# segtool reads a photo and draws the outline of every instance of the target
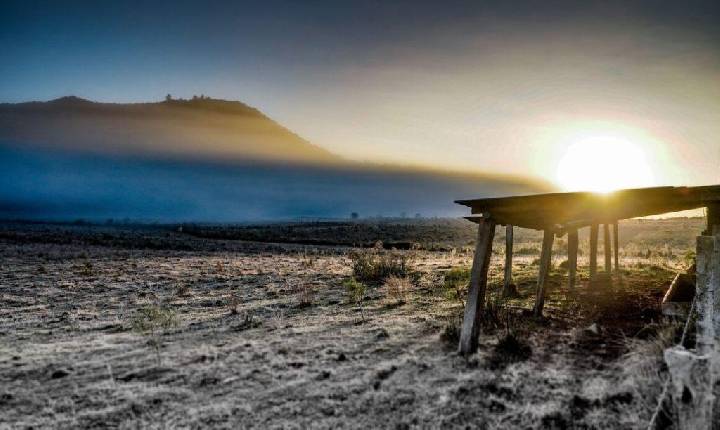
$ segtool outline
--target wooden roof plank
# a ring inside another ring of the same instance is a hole
[[[482,214],[491,216],[498,224],[509,224],[527,228],[542,229],[557,225],[612,222],[617,220],[698,208],[720,203],[720,185],[695,187],[661,187],[619,190],[608,194],[585,192],[558,193],[465,200],[458,200],[457,203],[470,207],[472,214]]]

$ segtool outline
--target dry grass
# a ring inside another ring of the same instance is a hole
[[[668,339],[652,304],[657,303],[674,268],[682,266],[683,247],[673,246],[671,260],[661,260],[654,251],[649,259],[626,256],[624,269],[616,288],[594,289],[586,284],[586,260],[581,260],[578,289],[572,293],[565,288],[563,271],[552,270],[546,303],[546,319],[531,318],[537,271],[530,263],[534,256],[518,256],[514,274],[519,296],[498,302],[502,281],[502,253],[492,254],[488,291],[489,301],[478,353],[466,359],[455,354],[462,309],[459,299],[445,295],[445,282],[465,288],[465,275],[446,275],[452,267],[467,268],[471,253],[418,251],[414,253],[370,250],[371,255],[406,254],[415,258],[401,276],[405,305],[389,307],[385,283],[367,284],[355,279],[345,250],[189,238],[179,234],[123,231],[92,246],[86,236],[96,237],[92,230],[67,233],[44,225],[36,231],[12,231],[0,236],[0,305],[0,428],[177,427],[244,427],[250,423],[259,428],[360,428],[644,428],[664,374],[660,351]],[[155,329],[163,359],[159,363],[146,335],[138,336],[127,322],[155,304],[176,314],[177,327]],[[635,232],[645,244],[664,241],[648,235],[651,229]],[[518,235],[524,246],[537,247],[540,237]],[[92,274],[86,277],[81,270],[86,261],[92,264]],[[304,287],[312,287],[312,299],[304,300]]]
[[[413,284],[409,278],[392,275],[387,277],[383,285],[383,289],[385,293],[386,298],[390,300],[394,304],[404,304],[407,300],[408,296],[412,289]]]
[[[397,252],[388,252],[376,249],[369,251],[355,251],[350,254],[353,277],[360,282],[373,285],[381,285],[389,276],[404,277],[409,275],[411,271],[410,267],[411,259],[409,253]]]

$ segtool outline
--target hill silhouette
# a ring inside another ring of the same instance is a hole
[[[325,163],[342,161],[339,157],[308,142],[277,123],[258,110],[240,102],[198,97],[187,100],[169,98],[162,102],[125,104],[93,102],[72,95],[45,102],[31,102],[12,104],[0,104],[0,140],[58,149],[67,149],[108,153],[153,155],[176,157],[190,156],[224,160],[231,159]]]

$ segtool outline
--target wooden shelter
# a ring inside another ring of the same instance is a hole
[[[512,274],[512,232],[514,226],[544,231],[541,253],[534,312],[536,316],[542,315],[547,277],[550,266],[552,246],[555,237],[567,234],[569,287],[574,288],[577,266],[578,228],[590,227],[590,279],[597,277],[597,254],[599,227],[603,224],[605,268],[606,272],[611,272],[613,256],[616,270],[619,266],[618,239],[618,220],[707,207],[708,225],[720,224],[720,185],[695,187],[662,187],[620,190],[605,194],[586,192],[556,193],[509,197],[460,200],[455,202],[470,207],[472,215],[468,219],[478,224],[478,234],[460,340],[459,351],[465,355],[477,351],[480,319],[484,306],[487,277],[496,225],[506,225],[505,290],[509,286]],[[614,249],[610,248],[611,236]]]

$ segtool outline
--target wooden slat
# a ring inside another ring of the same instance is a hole
[[[601,194],[586,192],[541,194],[536,195],[466,200],[458,200],[457,203],[470,207],[473,214],[491,214],[497,224],[510,224],[524,228],[543,229],[558,225],[562,228],[573,223],[585,223],[574,227],[586,226],[595,223],[607,223],[622,219],[652,215],[720,204],[720,186],[707,186],[703,187],[663,187],[622,190],[607,194]]]

